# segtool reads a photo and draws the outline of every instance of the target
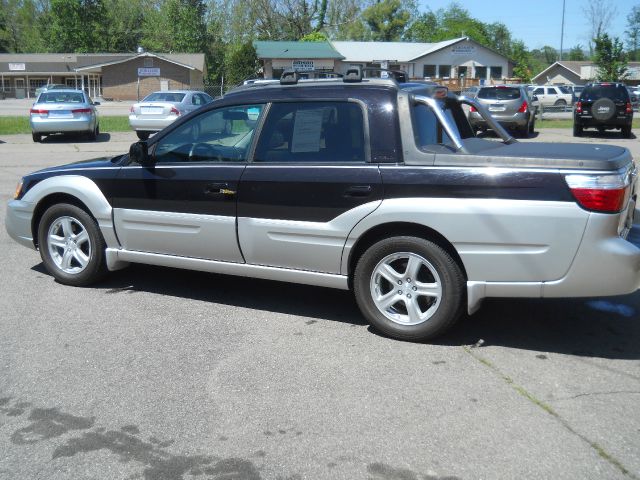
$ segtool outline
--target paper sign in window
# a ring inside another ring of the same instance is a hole
[[[323,117],[323,109],[313,109],[311,110],[298,110],[296,113],[294,127],[291,150],[292,153],[316,152],[320,152],[320,141]]]

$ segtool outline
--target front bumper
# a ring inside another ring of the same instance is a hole
[[[34,206],[32,203],[19,200],[11,200],[8,204],[6,214],[5,223],[5,227],[10,237],[20,244],[29,248],[35,249],[31,226]]]

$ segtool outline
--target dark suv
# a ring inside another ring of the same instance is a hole
[[[620,83],[593,83],[586,86],[575,106],[574,113],[574,136],[581,136],[584,128],[597,128],[600,133],[608,129],[620,129],[624,138],[631,138],[633,111],[629,94],[624,84]]]

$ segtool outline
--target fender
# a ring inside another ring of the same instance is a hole
[[[39,203],[49,195],[60,194],[65,194],[75,197],[87,207],[90,213],[97,221],[108,248],[118,248],[119,244],[115,232],[112,217],[112,207],[98,186],[89,178],[78,175],[60,175],[47,178],[39,182],[26,192],[21,201],[24,206],[22,210],[32,216]]]

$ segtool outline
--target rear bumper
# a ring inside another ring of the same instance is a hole
[[[568,272],[564,277],[556,280],[537,282],[493,282],[471,281],[467,282],[468,301],[468,310],[470,314],[476,311],[485,297],[569,298],[613,296],[628,294],[640,289],[640,212],[635,210],[635,222],[627,239],[618,236],[620,217],[616,215],[598,214],[592,213],[579,248]]]
[[[618,128],[631,125],[633,117],[630,115],[628,116],[619,116],[610,120],[605,121],[601,121],[596,119],[591,116],[574,116],[574,123],[575,123],[583,127],[608,128]]]
[[[530,114],[529,112],[524,113],[520,112],[514,114],[504,115],[497,114],[492,112],[492,116],[502,126],[506,128],[522,128],[528,125]],[[469,112],[468,118],[472,127],[479,128],[488,128],[488,125],[478,112]]]
[[[53,133],[82,132],[90,132],[94,130],[97,121],[96,118],[90,115],[85,115],[74,118],[64,119],[53,119],[36,116],[30,116],[30,125],[33,133],[42,133],[40,134]]]
[[[159,118],[145,118],[141,116],[135,115],[129,115],[129,122],[132,129],[136,131],[159,131],[166,127],[172,123],[180,117],[174,116]]]

